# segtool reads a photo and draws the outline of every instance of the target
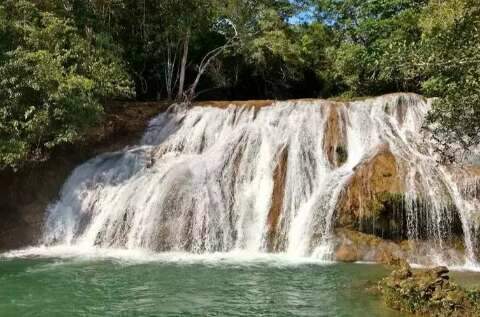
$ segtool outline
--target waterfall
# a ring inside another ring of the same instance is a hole
[[[256,252],[273,252],[332,259],[340,201],[359,168],[383,149],[394,155],[403,189],[402,199],[406,215],[406,237],[411,240],[426,240],[431,242],[433,255],[443,262],[441,251],[452,237],[454,224],[459,218],[465,250],[465,263],[477,263],[480,213],[478,173],[467,172],[463,167],[438,165],[434,148],[422,126],[424,117],[431,105],[431,101],[414,94],[393,94],[361,101],[337,102],[321,100],[279,101],[264,107],[231,106],[225,109],[205,106],[192,108],[186,111],[161,113],[152,121],[139,144],[119,152],[101,155],[76,168],[63,187],[58,201],[49,207],[43,240],[44,244],[111,248],[144,249],[155,251],[185,251],[195,253],[226,252],[237,250]]]

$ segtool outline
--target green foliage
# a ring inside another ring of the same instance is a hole
[[[288,79],[296,78],[299,74],[298,70],[302,68],[305,62],[303,59],[300,43],[295,40],[295,32],[289,28],[278,12],[273,9],[267,8],[260,11],[256,18],[256,24],[255,29],[244,35],[240,51],[247,65],[251,65],[255,72],[264,79],[268,78],[271,85],[268,89],[275,90],[278,86],[282,87]]]
[[[455,159],[458,146],[466,150],[470,150],[476,147],[480,142],[480,5],[477,1],[463,0],[452,0],[444,1],[432,0],[427,8],[421,21],[424,32],[421,45],[422,49],[417,67],[429,77],[423,82],[422,87],[425,94],[441,98],[434,103],[432,110],[427,118],[434,136],[439,141],[440,149],[447,158]]]
[[[51,149],[58,145],[71,142],[79,138],[85,130],[98,120],[103,111],[100,101],[104,98],[131,94],[130,82],[121,62],[101,36],[83,37],[70,20],[59,17],[52,13],[39,10],[34,4],[28,1],[7,1],[2,10],[12,19],[2,21],[3,28],[7,29],[12,39],[1,47],[5,47],[0,66],[0,167],[12,166],[17,167],[25,161],[43,159]]]
[[[317,4],[319,19],[330,25],[336,31],[337,43],[330,49],[329,54],[332,66],[333,77],[339,87],[339,91],[349,96],[370,95],[401,90],[417,90],[419,82],[417,78],[405,72],[401,65],[408,59],[409,53],[408,45],[420,38],[420,29],[418,25],[419,17],[425,1],[407,0],[365,1],[357,0],[341,1],[329,0],[312,1]]]
[[[181,77],[185,78],[184,91],[195,83],[199,73],[205,73],[198,86],[201,98],[241,99],[254,98],[336,97],[346,98],[402,91],[415,92],[438,98],[428,117],[428,126],[443,153],[454,160],[459,147],[467,150],[475,148],[480,142],[480,4],[475,0],[248,0],[154,0],[148,1],[126,0],[3,0],[0,6],[0,167],[21,165],[23,161],[43,158],[55,146],[76,140],[102,116],[102,102],[108,99],[132,94],[132,85],[138,99],[171,99],[179,96]],[[307,9],[313,16],[301,23],[297,16]],[[216,53],[205,67],[205,58]]]
[[[438,97],[427,119],[427,124],[438,144],[438,148],[445,158],[453,160],[458,158],[459,149],[471,150],[480,144],[480,5],[476,0],[390,0],[374,1],[352,0],[343,1],[331,0],[311,0],[317,9],[317,18],[332,28],[336,33],[336,44],[328,49],[331,75],[337,87],[334,91],[347,97],[377,94],[400,91],[410,91],[422,93],[430,97]]]

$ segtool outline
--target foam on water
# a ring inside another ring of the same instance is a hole
[[[0,260],[17,259],[21,258],[26,259],[40,258],[47,259],[73,260],[79,262],[103,261],[108,260],[127,265],[133,265],[151,263],[171,263],[188,265],[193,264],[216,265],[240,265],[244,266],[265,264],[278,267],[283,266],[314,265],[327,265],[335,263],[310,257],[297,257],[280,254],[239,251],[223,252],[196,254],[185,252],[152,252],[144,249],[130,250],[132,249],[90,248],[81,248],[62,245],[50,246],[33,247],[0,254]]]

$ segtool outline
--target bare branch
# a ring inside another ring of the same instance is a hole
[[[225,20],[234,31],[234,35],[230,38],[229,38],[225,44],[214,49],[210,51],[203,57],[198,69],[197,75],[194,81],[187,91],[183,94],[186,102],[190,102],[199,95],[194,94],[199,83],[201,78],[213,60],[226,50],[234,46],[235,42],[238,38],[238,34],[237,29],[233,22],[227,19]]]

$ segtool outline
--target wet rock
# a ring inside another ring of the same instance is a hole
[[[325,132],[323,142],[324,151],[329,161],[334,167],[338,167],[344,164],[348,160],[347,141],[347,133],[346,129],[347,123],[347,119],[343,110],[344,106],[342,103],[330,102],[328,104],[329,112],[325,127]]]
[[[343,262],[364,261],[368,261],[388,264],[391,259],[394,258],[404,257],[405,255],[400,246],[392,241],[387,241],[373,235],[365,234],[357,231],[340,228],[336,230],[336,239],[337,243],[335,249],[335,260]]]
[[[450,281],[448,275],[449,270],[445,267],[439,267],[428,270],[423,270],[413,271],[407,263],[401,261],[389,276],[383,279],[379,284],[379,289],[387,304],[392,308],[401,311],[424,316],[480,316],[480,303],[477,299],[480,298],[480,291],[471,290],[467,290]]]
[[[439,266],[441,267],[437,267],[431,270],[432,274],[436,275],[438,277],[448,277],[447,275],[449,272],[448,268],[443,266]]]
[[[403,206],[405,186],[395,157],[387,146],[383,146],[372,156],[356,167],[355,175],[350,180],[337,205],[337,227],[349,227],[362,232],[370,234],[375,234],[382,238],[393,239],[403,239],[406,232],[406,218],[404,214]]]
[[[357,252],[356,248],[352,245],[342,245],[336,250],[335,255],[335,257],[337,261],[344,262],[355,262],[359,260],[358,252]]]
[[[193,106],[205,107],[205,106],[218,108],[225,109],[231,106],[250,108],[257,109],[270,106],[273,106],[275,102],[272,100],[247,100],[245,101],[203,101],[193,102]]]
[[[335,260],[343,262],[360,261],[366,261],[386,264],[395,267],[400,265],[399,261],[409,261],[427,266],[431,266],[435,265],[432,255],[441,253],[444,260],[453,265],[462,265],[464,260],[465,253],[462,241],[456,240],[451,243],[444,243],[442,249],[434,249],[434,242],[429,240],[423,241],[406,240],[396,241],[381,238],[375,235],[363,233],[358,231],[347,228],[336,228],[335,233],[335,246],[334,250]]]
[[[286,177],[288,158],[288,153],[287,148],[284,148],[279,155],[279,160],[274,172],[274,177],[273,175],[274,183],[271,204],[267,219],[268,233],[267,247],[269,251],[280,251],[284,246],[284,242],[279,235],[279,228],[281,224],[279,222],[283,207]]]

